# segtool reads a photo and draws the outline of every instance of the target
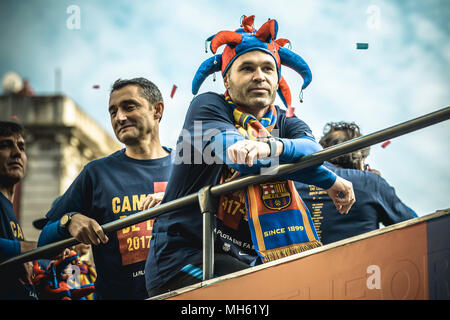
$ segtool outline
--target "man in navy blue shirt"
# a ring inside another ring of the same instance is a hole
[[[113,84],[109,101],[109,111],[112,127],[117,138],[126,147],[104,158],[95,160],[87,164],[69,188],[45,216],[50,220],[40,235],[38,244],[40,246],[72,236],[82,243],[92,244],[95,266],[98,274],[95,284],[97,299],[144,299],[148,297],[144,279],[144,267],[152,235],[153,221],[146,221],[106,235],[100,225],[126,217],[141,210],[144,200],[153,205],[159,204],[168,181],[171,162],[170,149],[162,146],[159,137],[159,123],[163,114],[164,106],[162,95],[156,85],[143,77],[129,80],[118,80]]]
[[[305,79],[305,87],[311,80],[309,70],[303,60],[275,44],[277,28],[276,20],[270,20],[257,31],[253,27],[253,16],[243,18],[239,32],[218,32],[210,44],[213,52],[222,44],[227,44],[222,55],[216,55],[202,64],[194,78],[193,87],[194,95],[207,75],[221,70],[226,90],[225,95],[209,92],[198,95],[192,101],[187,112],[182,131],[177,144],[176,157],[163,203],[197,192],[203,187],[222,183],[238,175],[261,174],[267,166],[274,166],[278,163],[291,163],[303,156],[321,149],[306,123],[273,104],[278,89],[283,89],[284,97],[288,97],[285,83],[281,76],[280,52],[286,55],[285,63],[292,62]],[[163,214],[156,219],[146,269],[146,283],[150,297],[201,281],[202,277],[202,220],[199,205],[195,203]],[[263,228],[249,229],[257,223],[256,219],[250,220],[247,189],[228,194],[219,201],[215,222],[215,274],[218,276],[246,268],[259,259],[259,255],[265,254],[261,241],[271,240],[269,236],[254,237],[253,229],[260,233]],[[335,200],[337,209],[345,215],[354,203],[354,195],[351,184],[322,166],[317,166],[295,172],[267,186],[266,200],[255,204],[283,210],[296,200],[296,190],[290,189],[288,179],[310,182],[323,187]],[[288,215],[287,211],[270,214],[278,222]],[[269,132],[279,131],[275,139]],[[264,186],[255,185],[257,192]],[[258,220],[264,221],[268,214]],[[344,197],[337,197],[341,191]],[[256,202],[262,197],[255,197]]]
[[[24,235],[13,210],[13,202],[16,184],[23,179],[26,170],[27,162],[27,157],[25,151],[25,142],[23,136],[23,129],[20,124],[13,122],[2,122],[0,124],[0,261],[7,259],[36,248],[36,242],[32,241],[25,241]],[[0,300],[5,299],[16,299],[27,300],[36,298],[36,294],[31,283],[31,261],[0,272]]]
[[[357,151],[340,156],[324,163],[326,167],[340,176],[352,182],[357,201],[347,215],[340,215],[327,195],[326,191],[316,186],[295,182],[296,188],[309,209],[317,231],[322,243],[326,244],[374,230],[378,229],[380,223],[386,226],[417,217],[416,213],[402,202],[397,196],[393,187],[374,169],[370,169],[365,160],[369,154],[370,146]],[[361,136],[359,127],[353,123],[340,122],[336,123],[332,122],[326,125],[324,129],[324,135],[319,142],[324,148],[332,146],[343,142]]]

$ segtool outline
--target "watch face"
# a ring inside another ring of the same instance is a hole
[[[62,226],[66,225],[67,224],[69,220],[69,216],[68,215],[64,215],[61,219],[60,222]]]

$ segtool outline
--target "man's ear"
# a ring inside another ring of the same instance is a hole
[[[153,107],[154,109],[154,119],[160,121],[162,117],[164,110],[164,103],[161,101],[157,102],[156,102]]]
[[[227,90],[229,89],[229,83],[228,74],[227,72],[223,79],[224,85]]]

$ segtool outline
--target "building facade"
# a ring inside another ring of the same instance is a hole
[[[27,240],[37,240],[40,231],[33,227],[33,221],[44,217],[57,197],[64,193],[82,169],[85,164],[92,160],[108,155],[123,147],[94,121],[80,109],[72,99],[63,95],[45,95],[29,96],[13,94],[0,95],[0,120],[7,121],[15,119],[25,127],[26,135],[28,165],[25,177],[17,187],[14,202],[15,211]]]

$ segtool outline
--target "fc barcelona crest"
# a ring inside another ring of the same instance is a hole
[[[263,201],[265,207],[272,210],[281,210],[287,207],[291,204],[292,198],[287,185],[287,181],[277,181],[262,184],[260,184],[262,201]]]

